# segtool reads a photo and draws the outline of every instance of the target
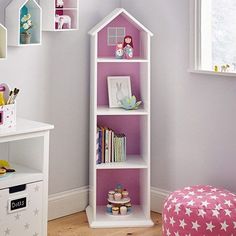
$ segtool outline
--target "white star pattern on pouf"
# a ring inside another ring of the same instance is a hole
[[[236,222],[233,222],[234,226],[234,229],[236,229]]]
[[[192,229],[196,229],[194,230],[198,231],[198,229],[200,226],[197,221],[196,222],[192,222]]]
[[[163,213],[163,236],[236,236],[236,195],[226,190],[214,188],[210,186],[194,186],[192,187],[187,187],[172,193],[165,202]]]
[[[178,225],[184,229],[187,224],[185,223],[184,219],[182,220],[180,220],[180,225]]]
[[[216,227],[212,224],[212,222],[208,223],[206,223],[207,227],[206,230],[210,230],[212,232],[214,230],[212,229]]]
[[[192,211],[190,208],[186,208],[186,213],[185,214],[189,216],[191,215]]]
[[[176,223],[175,222],[173,218],[172,216],[170,219],[170,223],[172,226]]]

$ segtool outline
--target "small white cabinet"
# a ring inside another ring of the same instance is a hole
[[[49,133],[53,126],[51,125],[23,119],[17,119],[17,123],[15,129],[0,132],[0,159],[8,160],[16,172],[0,178],[0,235],[4,235],[17,236],[21,235],[28,236],[47,236],[48,187],[48,172],[49,150]]]

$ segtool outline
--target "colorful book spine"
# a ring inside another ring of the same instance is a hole
[[[109,161],[109,130],[107,129],[105,129],[105,163],[108,163]]]
[[[96,164],[99,164],[99,132],[97,129],[96,140]]]
[[[96,150],[96,163],[98,164],[105,163],[122,162],[126,161],[126,136],[123,134],[117,134],[112,130],[108,128],[98,127],[97,129]]]

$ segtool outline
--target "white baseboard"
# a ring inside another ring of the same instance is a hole
[[[85,210],[88,204],[88,186],[86,186],[80,188],[68,191],[50,195],[49,197],[48,208],[48,219],[51,220],[79,212]]]
[[[165,190],[153,187],[151,187],[151,210],[155,212],[162,213],[162,209],[163,209],[164,202],[168,196],[169,196],[170,192]]]
[[[51,220],[72,214],[85,210],[88,204],[88,194],[89,188],[90,187],[87,186],[80,188],[60,193],[51,195],[49,196],[48,215],[48,219]],[[163,205],[165,200],[170,193],[171,192],[169,192],[165,190],[152,187],[151,190],[151,210],[155,212],[161,213],[162,211]]]

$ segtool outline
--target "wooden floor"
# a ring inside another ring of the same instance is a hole
[[[135,236],[161,236],[161,215],[156,213],[152,213],[152,218],[155,226],[148,228],[135,228],[101,229],[90,229],[88,223],[87,218],[85,212],[81,212],[76,214],[55,220],[49,222],[48,229],[48,236],[126,236],[130,235]]]

